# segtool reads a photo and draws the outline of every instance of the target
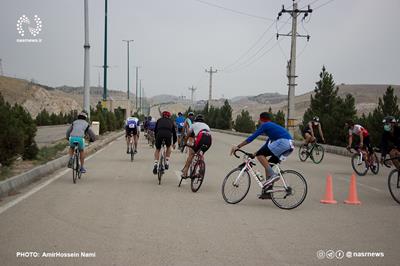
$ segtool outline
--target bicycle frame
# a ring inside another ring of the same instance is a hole
[[[245,171],[249,172],[250,174],[256,181],[261,188],[263,188],[263,184],[259,179],[255,173],[251,164],[256,164],[255,159],[252,159],[247,157],[245,160],[245,167],[243,167],[238,176],[235,180],[234,183],[234,184],[236,187],[239,181],[239,180]],[[280,170],[279,164],[270,163],[271,167],[276,166],[277,170],[278,168],[278,173],[283,183],[284,189],[269,190],[266,192],[278,192],[280,191],[285,192],[288,188],[288,187],[281,173],[281,168]]]

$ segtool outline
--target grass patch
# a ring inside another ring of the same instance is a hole
[[[9,166],[2,166],[0,169],[0,181],[2,181],[8,178],[12,174],[11,169]]]
[[[42,164],[47,162],[56,158],[58,154],[66,148],[68,143],[66,140],[64,140],[52,146],[47,146],[40,149],[37,155],[36,160],[38,164]]]

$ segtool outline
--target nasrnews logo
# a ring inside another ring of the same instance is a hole
[[[28,37],[35,37],[41,33],[42,29],[42,21],[38,15],[34,15],[32,20],[28,19],[30,18],[24,14],[17,20],[16,27],[17,31],[20,36],[25,38],[18,38],[17,37],[16,42],[21,43],[41,43],[43,39],[39,38],[26,38]]]
[[[352,251],[347,251],[345,252],[341,250],[318,250],[317,253],[317,258],[322,260],[323,259],[331,259],[329,260],[336,259],[340,260],[345,257],[349,259],[354,258],[383,258],[384,256],[384,252],[371,252],[373,251],[368,252]]]

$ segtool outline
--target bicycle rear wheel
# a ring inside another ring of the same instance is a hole
[[[396,202],[400,204],[400,174],[399,170],[395,169],[391,171],[388,177],[388,185],[390,193],[393,198]]]
[[[367,163],[364,157],[361,161],[360,154],[361,153],[356,153],[352,156],[351,161],[352,167],[355,172],[359,175],[362,176],[366,175],[367,171],[368,171],[368,167]]]
[[[130,148],[131,162],[133,162],[134,158],[134,145],[132,144],[130,144]]]
[[[373,153],[371,160],[370,159],[371,163],[370,168],[372,173],[376,175],[379,173],[379,160],[376,154],[377,153]]]
[[[205,162],[202,160],[198,160],[200,161],[197,161],[194,167],[192,172],[190,173],[191,183],[191,188],[192,192],[197,192],[200,188],[203,182],[205,173]]]
[[[309,156],[307,146],[304,144],[302,144],[299,149],[299,158],[302,162],[306,161]]]
[[[306,197],[307,193],[307,185],[306,181],[303,176],[299,173],[293,170],[286,170],[281,172],[283,178],[286,184],[287,188],[285,188],[282,178],[273,184],[272,191],[270,192],[273,203],[279,208],[288,210],[293,209],[297,207],[302,204]]]
[[[163,174],[164,168],[164,157],[165,156],[161,155],[158,167],[158,172],[157,170],[158,174],[157,172],[158,176],[158,183],[160,186],[161,182],[161,179]]]
[[[322,160],[324,156],[324,150],[323,146],[319,145],[320,144],[315,144],[311,152],[311,156],[310,156],[312,160],[315,164],[319,164]]]
[[[222,185],[222,195],[225,201],[230,204],[234,204],[238,203],[244,199],[248,193],[250,188],[251,181],[249,173],[245,170],[239,178],[238,177],[242,169],[242,168],[238,167],[229,172],[225,178]],[[237,183],[234,182],[238,179]]]
[[[73,165],[72,170],[73,178],[73,182],[75,185],[78,175],[79,171],[78,167],[79,167],[78,159],[75,153],[73,156]]]

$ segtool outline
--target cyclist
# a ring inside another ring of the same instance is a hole
[[[185,121],[186,120],[182,113],[183,112],[178,112],[178,116],[175,120],[175,124],[177,129],[178,143],[179,144],[183,143],[182,142],[182,138],[185,136],[183,136],[183,132]]]
[[[348,146],[345,148],[349,149],[351,148],[353,140],[353,134],[359,136],[360,138],[360,149],[366,148],[368,150],[368,154],[367,157],[373,153],[373,150],[370,141],[369,133],[368,132],[365,128],[358,124],[354,124],[353,120],[348,120],[345,124],[349,131],[348,136]]]
[[[173,138],[173,147],[175,150],[175,144],[177,140],[176,131],[175,125],[171,118],[171,113],[168,111],[164,111],[161,118],[157,120],[155,128],[155,132],[156,140],[155,144],[156,146],[156,150],[154,154],[155,164],[154,162],[153,174],[157,174],[157,169],[158,161],[163,140],[167,148],[166,155],[166,162],[165,169],[168,170],[169,166],[169,161],[171,153],[171,138]]]
[[[309,121],[305,128],[303,132],[303,136],[305,140],[305,144],[307,145],[312,142],[316,141],[315,133],[318,131],[321,138],[324,143],[325,141],[322,130],[320,120],[318,116],[314,116],[312,120],[313,121]]]
[[[188,133],[190,130],[192,126],[194,119],[194,114],[193,112],[189,112],[187,117],[184,123],[184,130],[185,140],[189,142],[190,144],[190,146],[193,142],[193,138],[189,137],[191,136],[188,137]],[[185,143],[186,145],[186,142]],[[183,152],[183,149],[182,150]]]
[[[283,160],[284,160],[291,154],[294,149],[293,140],[291,136],[287,130],[281,126],[271,121],[272,117],[271,113],[262,112],[259,117],[260,126],[254,133],[241,143],[231,149],[231,155],[238,149],[252,142],[256,138],[260,135],[264,134],[269,137],[266,142],[255,154],[258,160],[265,169],[266,177],[267,177],[263,184],[263,194],[273,182],[277,181],[281,177],[276,173],[275,173],[269,163],[278,163]],[[265,158],[270,155],[269,159]]]
[[[150,121],[148,123],[148,137],[150,141],[150,142],[154,141],[155,136],[154,132],[156,124],[156,123],[155,119],[150,117]]]
[[[193,148],[189,150],[189,154],[184,167],[182,170],[182,178],[187,178],[188,170],[195,154],[200,150],[204,153],[211,147],[212,141],[210,130],[209,126],[204,122],[204,117],[200,114],[195,117],[191,130],[190,129],[186,138],[191,137],[195,139],[195,144],[189,147]]]
[[[81,164],[80,173],[86,173],[86,169],[84,167],[84,163],[85,155],[84,150],[85,144],[84,137],[88,134],[90,142],[95,141],[96,137],[94,133],[90,128],[90,124],[86,121],[88,116],[86,111],[82,111],[78,116],[78,119],[73,122],[66,132],[66,136],[69,141],[70,146],[69,153],[70,158],[68,163],[68,167],[72,169],[73,163],[73,158],[72,158],[74,151],[74,142],[78,142],[78,146],[80,153],[80,166]]]
[[[390,158],[400,157],[400,128],[397,124],[397,120],[392,116],[388,116],[383,119],[384,129],[382,134],[381,145],[381,162],[383,163],[387,154],[389,154]],[[393,164],[394,164],[396,168],[400,170],[400,165],[399,160],[393,160]]]
[[[125,124],[125,130],[126,134],[125,135],[127,147],[127,153],[129,153],[129,147],[130,137],[133,137],[135,146],[135,150],[134,153],[137,153],[137,148],[140,131],[139,119],[136,117],[128,117]]]

